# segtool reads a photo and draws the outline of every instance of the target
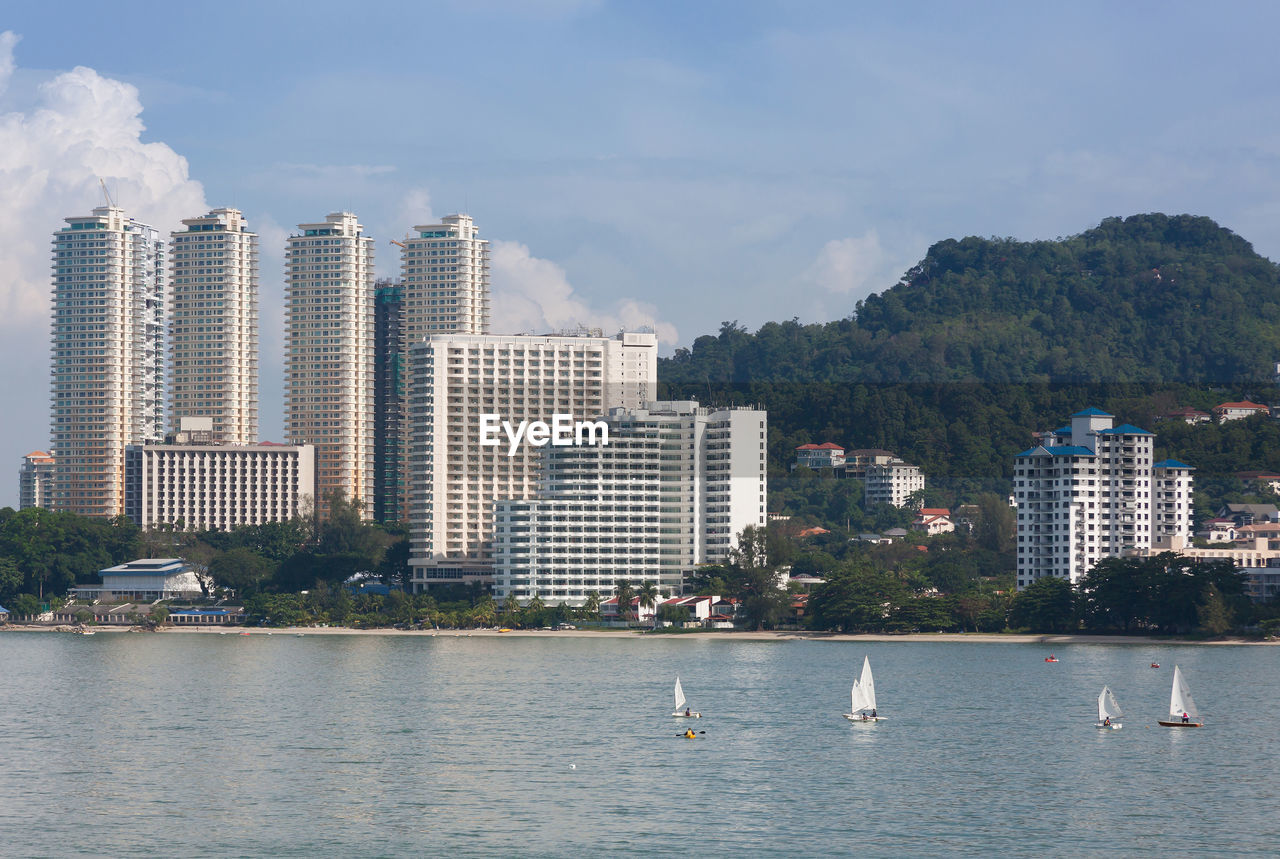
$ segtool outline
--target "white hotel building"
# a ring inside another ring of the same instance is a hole
[[[1055,576],[1075,583],[1085,576],[1099,560],[1129,552],[1142,552],[1175,536],[1191,537],[1192,467],[1175,460],[1153,461],[1154,435],[1131,425],[1113,426],[1113,416],[1094,408],[1072,415],[1070,425],[1040,436],[1040,444],[1015,456],[1014,497],[1017,510],[1017,583],[1020,590],[1044,576]]]
[[[183,220],[185,229],[171,233],[172,305],[170,320],[170,345],[172,363],[170,423],[175,429],[185,417],[212,417],[214,442],[230,444],[250,444],[258,439],[258,363],[259,359],[258,308],[258,236],[250,231],[240,210],[220,207],[203,216]]]
[[[324,222],[298,225],[299,233],[288,237],[286,253],[286,334],[285,433],[288,444],[315,446],[316,506],[321,519],[327,516],[327,497],[335,490],[342,490],[348,499],[365,501],[365,516],[372,514],[374,468],[374,247],[353,213],[330,213]]]
[[[314,447],[266,443],[224,445],[213,442],[212,418],[182,418],[180,430],[169,435],[165,443],[131,446],[127,451],[128,490],[125,513],[142,528],[149,529],[164,524],[187,530],[228,530],[238,527],[285,521],[312,511],[315,498]]]
[[[651,583],[667,594],[678,593],[684,576],[698,564],[723,562],[745,526],[765,526],[767,415],[755,409],[710,410],[692,402],[654,402],[641,409],[615,408],[607,414],[608,446],[544,447],[540,489],[533,500],[499,501],[495,506],[495,595],[500,601],[510,595],[525,601],[537,596],[549,603],[583,604],[592,591],[607,596],[622,579],[636,585]]]
[[[490,580],[493,574],[492,517],[495,500],[532,498],[537,488],[539,449],[523,443],[513,457],[508,455],[508,444],[480,445],[481,414],[495,414],[514,426],[525,420],[551,423],[555,414],[571,415],[575,421],[598,417],[617,406],[638,407],[655,396],[657,337],[651,333],[622,333],[614,337],[578,336],[431,335],[410,345],[408,418],[411,436],[409,461],[411,561],[414,589],[420,591],[432,584]]]
[[[66,218],[67,225],[53,235],[51,446],[55,472],[48,504],[51,508],[93,516],[115,516],[124,512],[124,452],[127,445],[159,440],[163,437],[166,293],[165,250],[158,230],[127,217],[123,209],[110,205],[93,209],[92,215]]]

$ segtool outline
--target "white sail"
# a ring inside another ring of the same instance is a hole
[[[862,696],[862,709],[875,711],[877,707],[874,683],[869,663],[869,656],[864,656],[864,664],[859,682],[859,686]]]
[[[1098,718],[1100,722],[1109,719],[1114,722],[1120,719],[1123,714],[1113,694],[1105,685],[1098,697]]]
[[[1171,720],[1181,720],[1183,713],[1187,714],[1190,722],[1198,722],[1198,713],[1186,682],[1180,670],[1179,666],[1175,665],[1171,694],[1170,715]]]
[[[852,686],[851,693],[851,708],[850,713],[856,715],[865,708],[864,698],[862,692],[859,680],[855,680]]]
[[[686,707],[686,699],[682,689],[679,677],[677,677],[675,682],[674,693],[675,703],[674,708],[677,713]]]

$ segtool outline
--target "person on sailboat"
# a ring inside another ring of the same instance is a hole
[[[685,717],[691,717],[691,709],[687,707],[685,713]]]
[[[1185,723],[1189,723],[1189,715],[1186,711],[1182,715],[1182,722]]]
[[[873,709],[870,715],[871,719],[876,719],[878,718],[876,709],[873,708]]]
[[[1104,716],[1103,724],[1104,726],[1109,727],[1111,723],[1110,724],[1110,720],[1109,716],[1105,717]]]

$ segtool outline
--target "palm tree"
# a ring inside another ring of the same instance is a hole
[[[589,593],[581,610],[583,618],[599,619],[601,596],[598,591],[593,590]]]
[[[652,582],[644,582],[637,591],[638,601],[639,606],[643,608],[654,609],[661,596],[656,585]],[[656,630],[656,612],[653,616],[654,627]]]
[[[617,599],[619,618],[626,621],[626,614],[630,612],[631,601],[635,597],[635,593],[630,583],[626,580],[617,580],[613,596]]]

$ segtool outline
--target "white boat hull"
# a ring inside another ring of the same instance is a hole
[[[844,718],[856,724],[868,724],[886,720],[886,718],[877,716],[873,718],[869,716],[865,717],[861,714],[848,714],[842,714]]]
[[[1095,727],[1102,730],[1118,730],[1122,728],[1122,723],[1112,723],[1108,725],[1100,722],[1095,723]]]
[[[671,715],[676,718],[701,718],[701,714],[698,712],[693,712],[687,714],[683,712],[675,712]]]

